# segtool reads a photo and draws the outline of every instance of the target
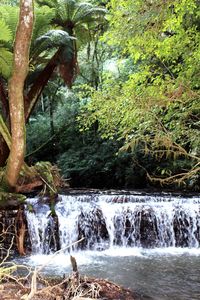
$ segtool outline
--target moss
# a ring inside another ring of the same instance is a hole
[[[53,173],[53,166],[48,162],[37,162],[35,166],[36,171],[38,172],[42,180],[46,186],[47,189],[49,193],[50,197],[54,197],[57,193],[57,189],[56,187],[54,178]]]
[[[0,207],[16,206],[20,206],[18,205],[23,204],[26,199],[26,196],[25,196],[21,194],[11,193],[0,191]]]
[[[28,211],[33,213],[34,211],[33,205],[29,203],[27,205],[27,209]]]
[[[56,216],[55,205],[56,204],[51,202],[50,204],[51,216],[54,217]]]

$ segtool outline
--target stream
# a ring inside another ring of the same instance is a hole
[[[199,211],[200,205],[200,197],[176,197],[169,195],[143,195],[94,194],[90,195],[61,195],[55,207],[57,218],[57,227],[51,215],[50,208],[46,202],[42,203],[35,199],[28,199],[28,205],[34,207],[31,211],[27,209],[26,214],[32,247],[32,255],[16,260],[34,267],[43,265],[43,273],[51,276],[67,274],[71,272],[69,252],[75,256],[81,274],[108,279],[136,291],[142,299],[165,300],[200,300],[200,215]],[[56,243],[54,233],[56,226],[60,245],[62,249],[70,245],[69,249],[55,256],[57,241]],[[85,240],[79,245],[72,244],[83,236]]]

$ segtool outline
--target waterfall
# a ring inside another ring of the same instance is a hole
[[[195,248],[199,247],[200,237],[200,198],[196,197],[186,198],[182,197],[135,195],[120,195],[91,194],[87,195],[61,195],[55,206],[55,212],[53,215],[47,202],[34,199],[27,199],[26,214],[28,227],[33,253],[49,253],[61,248],[66,248],[69,244],[72,250],[84,249],[99,250],[105,250],[116,246],[149,248],[184,247]],[[74,242],[82,237],[84,237],[84,241],[73,247]]]

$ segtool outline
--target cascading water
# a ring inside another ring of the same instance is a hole
[[[32,255],[24,257],[18,262],[27,264],[32,266],[45,265],[45,272],[50,275],[62,275],[71,271],[69,255],[68,250],[72,251],[76,258],[80,273],[109,279],[137,291],[140,295],[145,294],[154,300],[200,300],[200,197],[179,197],[151,195],[137,195],[133,193],[128,195],[121,195],[117,194],[101,194],[75,195],[60,196],[55,206],[50,208],[48,201],[36,199],[27,200],[26,215],[28,228],[32,249]],[[64,249],[70,245],[70,249],[55,256],[50,254],[59,249]],[[72,244],[83,236],[84,240],[75,246]],[[49,261],[50,257],[54,258]]]
[[[65,248],[84,236],[84,241],[75,247],[70,247],[74,250],[81,249],[104,250],[115,246],[153,248],[158,247],[184,247],[195,248],[199,247],[200,237],[200,198],[176,198],[167,196],[163,197],[159,196],[125,195],[104,195],[94,194],[92,195],[76,195],[60,196],[58,201],[55,206],[55,211],[56,219],[51,213],[50,207],[46,204],[31,199],[27,201],[33,206],[30,212],[27,207],[26,214],[29,233],[32,245],[32,251],[35,253],[49,253],[58,249],[58,247]],[[57,228],[57,233],[54,232]]]

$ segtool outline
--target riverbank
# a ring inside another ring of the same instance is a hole
[[[21,280],[15,277],[15,282],[13,282],[13,279],[6,282],[0,283],[0,299],[3,300],[92,300],[96,299],[107,300],[135,300],[139,299],[138,296],[131,291],[109,281],[102,279],[88,278],[84,276],[82,277],[77,277],[74,273],[68,277],[63,279],[57,279],[51,280],[40,277],[37,282],[33,283],[33,281],[28,283],[26,280]]]

